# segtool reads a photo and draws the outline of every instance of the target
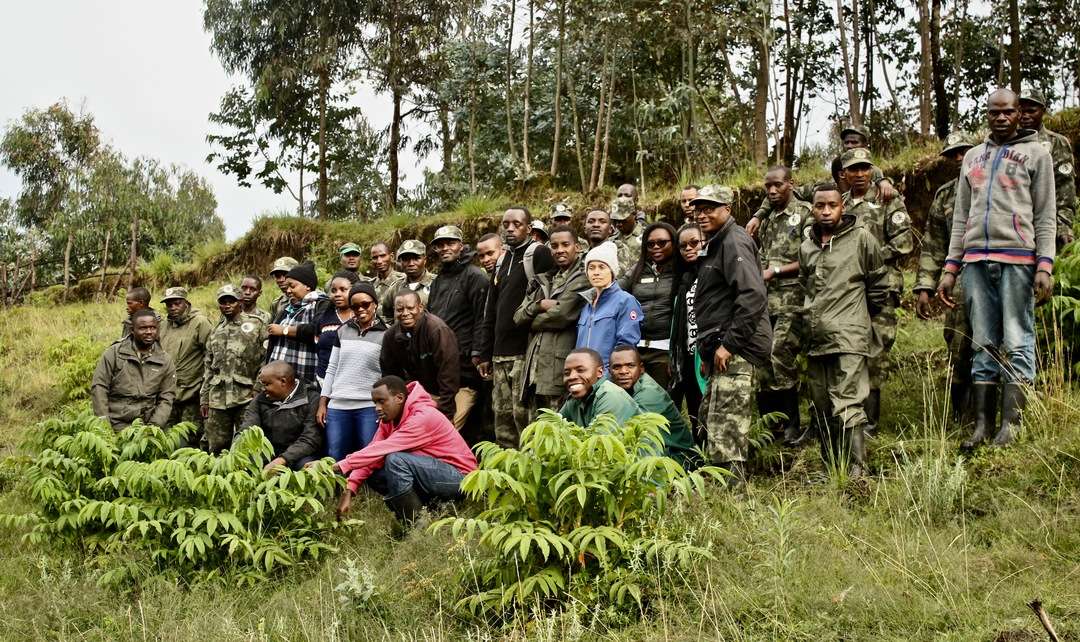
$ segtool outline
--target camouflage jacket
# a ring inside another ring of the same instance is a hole
[[[245,313],[258,317],[263,323],[267,325],[271,324],[273,319],[271,315],[268,311],[262,309],[256,306],[250,311]]]
[[[936,291],[941,272],[946,258],[951,237],[956,190],[958,179],[954,179],[939,187],[928,211],[925,231],[922,241],[917,276],[914,291]]]
[[[258,373],[266,355],[267,324],[257,315],[240,312],[232,321],[224,317],[213,330],[207,342],[204,361],[204,377],[200,392],[200,404],[218,410],[222,410],[245,404],[253,397]]]
[[[611,238],[617,249],[617,259],[619,263],[619,274],[615,275],[617,279],[629,274],[634,265],[641,257],[642,238],[644,229],[638,222],[630,234],[625,235],[617,231]]]
[[[163,427],[168,422],[176,392],[176,379],[173,361],[159,344],[155,344],[147,356],[141,356],[132,339],[125,337],[112,344],[101,356],[92,379],[90,394],[93,410],[96,415],[108,418],[113,427],[119,429],[131,424],[136,419],[141,419],[146,423]]]
[[[289,303],[289,299],[287,295],[282,293],[272,301],[269,312],[271,319],[271,323],[279,319]]]
[[[785,208],[779,211],[771,211],[769,215],[762,223],[758,233],[760,248],[759,256],[762,269],[779,267],[798,260],[800,246],[804,238],[804,232],[813,221],[809,205],[805,202],[792,197]],[[799,288],[799,281],[795,278],[774,278],[767,284],[770,291],[777,289]]]
[[[428,302],[431,286],[435,279],[435,275],[426,269],[417,282],[411,283],[404,277],[387,290],[380,303],[381,317],[389,324],[394,320],[394,299],[398,293],[406,289],[411,289],[418,294],[422,303],[426,306]]]
[[[889,276],[889,291],[893,295],[898,298],[903,289],[903,277],[900,267],[903,258],[914,250],[914,245],[909,216],[903,198],[899,195],[886,205],[877,204],[878,188],[872,185],[862,199],[854,199],[849,192],[844,194],[845,214],[851,214],[863,221],[867,230],[871,232],[878,241]]]
[[[406,280],[406,276],[404,273],[391,269],[385,278],[374,277],[372,282],[376,292],[377,302],[381,303],[391,290],[396,289],[398,285]],[[389,316],[384,315],[381,304],[377,313],[380,319],[389,326],[393,321],[393,316],[392,312]]]
[[[183,402],[191,400],[199,394],[203,379],[204,358],[207,341],[213,328],[210,321],[199,311],[193,308],[180,320],[165,319],[160,328],[160,342],[162,347],[172,358],[176,368],[176,402]]]
[[[1071,229],[1075,217],[1076,205],[1076,195],[1074,159],[1070,142],[1066,137],[1043,127],[1037,133],[1037,140],[1051,155],[1054,168],[1057,220],[1060,235],[1060,228]]]

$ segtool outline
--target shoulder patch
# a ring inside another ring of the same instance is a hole
[[[902,210],[894,213],[891,218],[891,222],[895,225],[902,225],[908,221],[908,217],[906,213]]]
[[[1052,151],[1053,144],[1052,140],[1043,140],[1038,143],[1048,152]]]
[[[1058,172],[1063,175],[1068,176],[1072,175],[1073,171],[1073,166],[1070,162],[1061,163],[1058,167]]]
[[[808,240],[812,238],[812,226],[810,225],[806,225],[803,230],[803,234],[804,238]]]
[[[240,328],[244,333],[248,333],[252,332],[255,328],[256,324],[253,322],[248,321],[241,324]]]
[[[638,317],[637,311],[633,309],[629,311],[629,317],[631,321],[637,321]]]
[[[789,226],[793,227],[797,227],[800,223],[802,219],[801,215],[797,212],[792,212],[789,216],[787,221]]]

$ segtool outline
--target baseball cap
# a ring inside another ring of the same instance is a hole
[[[572,210],[564,203],[558,203],[553,206],[551,216],[551,220],[562,219],[568,219],[572,218]]]
[[[1044,92],[1041,91],[1035,88],[1029,87],[1021,92],[1020,101],[1023,102],[1033,102],[1045,108],[1048,106]]]
[[[270,271],[271,276],[276,272],[287,272],[298,265],[300,263],[295,259],[288,256],[283,256],[276,259]]]
[[[869,137],[867,130],[862,127],[849,124],[842,129],[840,133],[840,138],[842,139],[849,133],[854,133],[861,136],[868,141]]]
[[[166,289],[165,293],[160,302],[164,302],[175,299],[182,299],[187,300],[188,294],[185,288],[181,287],[173,287]]]
[[[426,256],[426,246],[421,241],[414,239],[411,239],[404,241],[398,249],[395,256],[398,259],[407,254],[411,254],[422,257]]]
[[[941,155],[945,155],[953,151],[960,149],[966,149],[974,146],[970,141],[970,136],[965,131],[954,131],[947,136],[944,142],[944,146],[940,153]]]
[[[618,197],[612,201],[609,210],[610,219],[614,222],[622,221],[635,215],[635,209],[632,199],[622,197]]]
[[[545,224],[539,220],[533,220],[531,224],[531,229],[537,231],[541,232],[547,239],[548,235]]]
[[[432,243],[441,239],[463,240],[463,235],[461,230],[457,226],[451,225],[446,225],[438,228],[435,233],[432,239]]]
[[[342,245],[339,249],[339,254],[343,255],[351,253],[355,253],[359,254],[362,253],[361,248],[355,243],[350,242]]]
[[[225,284],[217,292],[216,298],[219,302],[222,298],[230,297],[240,301],[242,298],[236,287],[232,284]]]
[[[873,164],[872,157],[870,151],[865,148],[855,148],[844,152],[841,156],[841,165],[843,170],[853,166],[863,164]]]
[[[689,204],[694,205],[701,203],[710,203],[718,205],[731,205],[734,200],[734,192],[730,187],[719,185],[707,185],[698,190],[698,195]]]

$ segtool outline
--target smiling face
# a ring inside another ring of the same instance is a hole
[[[717,204],[710,202],[700,202],[694,206],[698,225],[701,229],[705,236],[710,236],[721,228],[730,218],[730,206],[725,204]]]
[[[485,241],[479,242],[476,247],[477,259],[484,270],[490,274],[494,271],[499,258],[502,254],[503,246],[502,241],[497,237],[493,237]]]
[[[667,263],[671,259],[674,249],[674,241],[667,229],[659,227],[652,230],[645,241],[646,250],[650,261],[658,265]]]
[[[576,399],[581,399],[587,396],[592,387],[603,375],[603,365],[586,353],[572,353],[565,359],[563,370],[563,380],[569,395]]]
[[[295,377],[287,377],[278,375],[265,369],[259,373],[258,381],[264,386],[264,391],[267,397],[273,400],[278,401],[286,399],[295,387]]]
[[[372,297],[365,293],[359,292],[352,296],[350,302],[350,307],[358,324],[361,328],[365,328],[372,323],[377,307],[377,303]]]
[[[682,257],[687,263],[695,263],[698,259],[703,240],[701,231],[697,228],[689,228],[682,231],[679,235],[679,250]]]
[[[572,265],[577,260],[577,240],[571,232],[561,231],[552,234],[550,240],[549,246],[552,252],[553,258],[558,269],[563,270]]]
[[[462,253],[464,246],[461,240],[445,238],[441,238],[434,241],[432,245],[434,250],[443,264],[450,264],[456,262]]]
[[[394,313],[395,319],[401,326],[404,330],[411,330],[415,328],[423,311],[424,307],[417,294],[410,290],[402,293],[396,296],[394,302]]]
[[[610,237],[613,232],[609,212],[602,210],[593,210],[587,213],[584,225],[585,236],[588,242],[593,246],[597,245]]]

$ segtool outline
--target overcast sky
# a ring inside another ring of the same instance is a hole
[[[197,0],[152,1],[116,0],[75,1],[37,0],[30,2],[6,2],[0,24],[0,58],[3,62],[0,121],[5,127],[30,107],[45,107],[65,97],[75,112],[81,106],[93,116],[105,139],[128,157],[148,156],[189,167],[208,179],[213,187],[230,241],[245,233],[256,215],[269,211],[294,209],[294,202],[287,194],[279,195],[260,187],[244,188],[206,162],[209,112],[216,111],[221,96],[232,84],[216,58],[209,51],[210,36],[202,29],[202,2]],[[390,119],[387,101],[361,92],[365,113],[374,128],[384,127]],[[0,196],[15,196],[19,190],[19,179],[0,167]],[[415,167],[415,159],[404,150],[401,167]]]

